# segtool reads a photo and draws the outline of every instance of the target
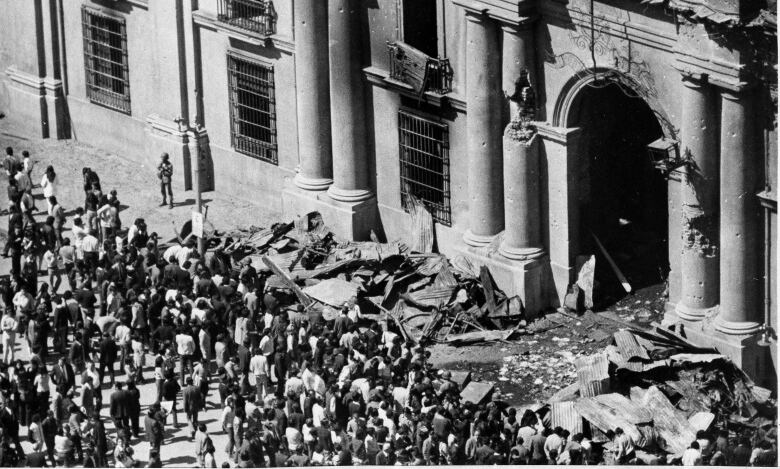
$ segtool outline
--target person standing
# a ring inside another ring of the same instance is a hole
[[[187,377],[186,380],[187,385],[183,392],[183,405],[190,432],[190,438],[193,439],[198,428],[198,415],[203,406],[202,394],[200,389],[196,386],[194,384],[192,377]]]
[[[42,178],[40,183],[43,193],[44,198],[48,201],[48,208],[50,212],[53,205],[52,204],[50,198],[56,196],[57,192],[57,186],[58,182],[56,176],[53,166],[49,165],[46,170]]]
[[[141,397],[140,391],[136,386],[134,381],[131,377],[127,383],[127,389],[125,392],[127,396],[127,411],[130,424],[130,431],[133,436],[137,438],[140,430],[139,427],[139,422],[141,411],[140,397]]]
[[[158,417],[161,411],[159,403],[155,403],[150,406],[144,422],[146,437],[150,445],[150,451],[157,451],[159,455],[160,447],[163,441],[164,435],[164,428],[162,423]]]
[[[14,362],[15,352],[15,341],[18,324],[12,312],[11,308],[7,307],[0,321],[0,330],[2,330],[2,358],[3,362],[9,365]]]
[[[173,424],[174,428],[178,428],[177,405],[177,397],[181,388],[174,375],[168,375],[163,385],[163,397],[165,401],[172,402],[170,412],[172,415]]]
[[[173,199],[171,179],[173,172],[173,166],[169,159],[168,153],[162,153],[160,161],[157,170],[161,186],[162,202],[160,206],[166,205],[166,194],[169,201],[169,208],[173,209]]]
[[[122,389],[122,382],[116,382],[114,391],[110,396],[110,416],[112,419],[117,430],[128,428],[129,414],[129,405],[127,392]]]

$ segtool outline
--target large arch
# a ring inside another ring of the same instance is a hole
[[[595,292],[604,307],[621,299],[622,288],[590,233],[597,236],[636,290],[646,288],[661,289],[669,271],[669,214],[671,210],[667,180],[654,169],[646,151],[646,145],[661,137],[676,140],[677,132],[649,90],[631,77],[614,70],[600,69],[577,73],[565,84],[554,109],[552,123],[556,128],[579,129],[577,145],[566,150],[574,157],[577,174],[570,203],[574,204],[569,211],[570,234],[578,251],[574,254],[595,254],[597,258],[597,280],[602,287]]]

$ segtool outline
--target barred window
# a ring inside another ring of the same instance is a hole
[[[232,145],[236,151],[274,164],[278,164],[274,86],[274,74],[272,66],[245,59],[231,53],[228,56],[228,66],[230,94],[231,126],[231,137]]]
[[[451,226],[449,155],[449,141],[448,126],[400,109],[399,114],[399,147],[402,202],[405,210],[408,210],[407,205],[408,193],[423,201],[435,220],[444,225]]]
[[[125,20],[107,16],[98,12],[82,7],[82,19],[87,96],[90,101],[124,113],[130,114],[130,100],[129,77],[127,54],[127,44]]]

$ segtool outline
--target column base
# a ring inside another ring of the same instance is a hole
[[[710,316],[714,313],[717,307],[707,308],[694,308],[678,303],[675,307],[675,312],[678,317],[687,321],[694,322],[701,321]]]
[[[339,188],[332,184],[327,191],[329,197],[339,202],[354,203],[367,200],[373,197],[373,193],[369,190],[363,189],[345,189]]]
[[[377,209],[376,198],[372,196],[368,199],[355,202],[343,202],[330,197],[330,191],[311,191],[300,188],[295,185],[289,185],[282,193],[283,214],[286,219],[293,219],[315,211],[321,214],[325,223],[338,238],[349,240],[369,240],[371,231],[377,227]]]
[[[480,248],[486,247],[492,243],[496,236],[497,235],[480,235],[474,234],[469,228],[463,235],[463,241],[468,245],[473,247]]]
[[[296,186],[302,189],[312,191],[322,191],[327,190],[331,186],[333,182],[333,178],[311,178],[304,176],[300,173],[299,173],[294,177],[293,181]]]
[[[506,245],[506,243],[502,243],[499,249],[499,253],[503,256],[511,260],[531,260],[543,257],[546,253],[544,249],[539,247],[514,247]]]
[[[531,260],[511,260],[499,255],[485,255],[477,252],[464,242],[458,243],[453,247],[456,253],[469,259],[475,267],[487,266],[498,287],[510,297],[517,295],[521,300],[525,309],[527,319],[531,320],[537,317],[540,313],[553,306],[555,302],[554,283],[549,258],[544,256]]]
[[[752,335],[760,331],[761,326],[758,322],[750,321],[732,321],[722,320],[719,316],[714,322],[715,329],[727,335]]]

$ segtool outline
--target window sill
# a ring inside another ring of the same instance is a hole
[[[375,67],[365,67],[363,71],[369,83],[389,90],[394,91],[411,98],[418,98],[417,94],[411,86],[401,81],[390,78],[388,71]],[[442,94],[431,92],[426,92],[422,94],[424,101],[438,107],[449,105],[454,109],[461,112],[466,112],[466,103],[463,97],[455,93]]]
[[[223,22],[219,20],[212,14],[197,11],[193,13],[193,21],[198,25],[224,34],[231,38],[262,47],[273,47],[278,50],[292,54],[295,49],[294,43],[291,38],[276,34],[268,35],[264,35],[240,28]]]

